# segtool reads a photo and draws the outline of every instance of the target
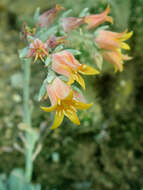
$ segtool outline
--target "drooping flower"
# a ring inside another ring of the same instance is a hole
[[[71,88],[65,83],[57,77],[56,77],[52,83],[47,85],[47,92],[51,102],[51,107],[42,107],[40,108],[46,112],[51,112],[55,111],[55,116],[53,124],[51,128],[51,129],[55,129],[60,126],[64,118],[64,116],[68,117],[74,124],[79,125],[80,125],[80,122],[78,117],[76,113],[77,111],[77,109],[82,110],[87,109],[94,104],[90,103],[92,104],[87,104],[84,102],[79,100],[79,95],[77,99],[77,94],[75,97]]]
[[[87,25],[88,24],[86,28],[88,29],[95,28],[101,24],[105,22],[109,22],[113,24],[113,20],[112,17],[108,16],[108,15],[110,11],[110,9],[109,4],[106,9],[103,13],[99,14],[94,14],[87,16],[84,17],[84,21]]]
[[[82,24],[84,23],[83,20],[83,18],[69,17],[65,18],[63,18],[62,21],[62,26],[64,31],[68,33],[69,32],[70,32],[78,27]]]
[[[99,47],[100,48],[110,50],[114,50],[118,48],[124,49],[129,51],[130,47],[127,43],[123,42],[127,40],[132,36],[133,32],[132,31],[130,32],[125,31],[121,33],[118,33],[105,30],[100,30],[102,31],[99,31],[98,35],[95,40]]]
[[[89,66],[84,64],[80,64],[71,53],[65,50],[60,52],[52,55],[52,69],[59,74],[61,74],[69,78],[68,85],[70,85],[76,81],[85,89],[85,84],[83,79],[80,75],[80,74],[89,75],[95,75],[100,73],[95,69]]]
[[[127,55],[122,54],[119,48],[117,51],[104,51],[103,54],[104,58],[109,62],[115,67],[115,71],[119,70],[121,73],[123,70],[124,59],[125,60],[131,60],[132,58]]]
[[[42,42],[41,40],[37,39],[36,39],[30,44],[28,53],[27,54],[27,58],[32,57],[33,55],[34,59],[34,61],[35,63],[37,59],[40,58],[44,63],[44,61],[43,57],[47,55],[48,57],[48,49],[47,44]]]
[[[39,22],[40,26],[44,27],[43,26],[49,27],[52,22],[59,11],[63,9],[63,7],[59,5],[55,5],[53,8],[45,12],[39,16]]]

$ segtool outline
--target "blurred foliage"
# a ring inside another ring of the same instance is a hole
[[[41,190],[41,186],[39,184],[35,185],[29,184],[24,181],[24,171],[21,169],[14,169],[11,173],[8,179],[7,176],[5,174],[1,174],[0,177],[0,189],[3,190]]]
[[[115,24],[112,28],[118,31],[124,31],[128,26],[129,30],[134,30],[134,35],[131,41],[132,50],[131,55],[135,59],[125,64],[123,73],[115,73],[110,65],[105,63],[103,65],[103,70],[100,76],[93,77],[85,83],[89,86],[86,96],[88,101],[95,101],[95,106],[89,110],[80,113],[81,125],[80,127],[70,124],[66,119],[61,127],[54,132],[50,132],[43,142],[43,150],[35,162],[33,182],[37,183],[41,183],[44,190],[96,190],[94,189],[111,190],[117,189],[124,190],[143,190],[143,167],[142,163],[143,157],[143,101],[142,97],[143,83],[143,6],[143,0],[87,0],[76,0],[76,2],[71,0],[56,0],[57,3],[63,5],[67,9],[73,9],[73,13],[76,17],[83,8],[89,7],[90,13],[101,12],[105,7],[108,2],[111,6],[111,13],[115,20]],[[0,0],[0,86],[0,173],[4,173],[9,174],[15,168],[24,168],[24,162],[23,155],[16,150],[20,141],[18,127],[21,123],[22,111],[22,79],[21,64],[18,58],[18,49],[22,48],[23,44],[20,39],[20,32],[22,21],[30,22],[30,17],[34,12],[37,7],[40,7],[42,12],[48,9],[54,5],[55,1],[39,0]],[[45,77],[39,65],[31,65],[32,69],[31,92],[31,107],[33,111],[33,126],[42,131],[49,126],[52,120],[52,115],[41,112],[37,99],[39,88],[42,83],[42,79]],[[84,55],[79,57],[81,62],[87,62],[91,64],[95,62],[94,52],[88,45],[86,39],[82,48],[80,39],[74,31],[71,37],[73,47],[77,47]]]

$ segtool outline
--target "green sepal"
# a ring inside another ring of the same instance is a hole
[[[34,14],[33,21],[34,19],[34,24],[36,24],[39,20],[40,12],[40,8],[38,7],[35,12]]]
[[[29,48],[27,47],[24,48],[19,51],[19,57],[22,58],[26,58]]]
[[[65,11],[62,16],[62,18],[64,18],[68,16],[72,11],[72,9],[68,9],[70,10]]]
[[[51,61],[51,56],[50,55],[46,58],[45,63],[45,65],[48,67],[50,65]]]
[[[95,61],[97,66],[101,71],[102,69],[103,61],[103,57],[101,53],[97,52],[96,54],[95,52]]]
[[[56,76],[54,71],[50,70],[48,72],[47,78],[46,76],[45,82],[50,83],[54,80]]]
[[[95,29],[97,30],[93,33],[94,37],[97,37],[99,32],[99,31],[108,29],[110,27],[107,25],[103,25],[105,26],[98,27],[98,29]]]
[[[82,94],[82,92],[80,88],[74,85],[72,85],[72,89],[76,91],[80,94]]]
[[[40,28],[40,30],[36,33],[35,37],[39,39],[44,42],[52,35],[55,35],[57,33],[58,27],[59,26],[54,26],[48,29],[45,27]]]
[[[27,38],[28,42],[29,40],[30,42],[35,40],[35,37],[28,35]]]
[[[68,82],[69,78],[68,80],[68,77],[61,75],[58,77],[65,82]]]
[[[79,15],[79,17],[82,17],[90,15],[89,14],[88,10],[89,12],[89,8],[84,8]]]
[[[44,81],[40,89],[38,97],[38,101],[42,101],[41,100],[45,94],[46,92],[46,86]]]
[[[59,52],[59,51],[63,50],[64,47],[63,44],[61,44],[55,48],[54,52]]]
[[[80,55],[82,53],[78,50],[72,49],[64,49],[74,55]]]

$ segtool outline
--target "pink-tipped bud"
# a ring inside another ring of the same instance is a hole
[[[44,27],[43,26],[49,27],[52,22],[59,11],[63,9],[63,7],[58,5],[55,5],[53,8],[45,12],[39,16],[39,22],[40,26]]]
[[[69,18],[63,18],[62,21],[62,26],[64,31],[68,33],[77,28],[82,24],[83,24],[83,18],[67,17]]]

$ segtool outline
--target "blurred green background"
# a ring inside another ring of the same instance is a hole
[[[43,144],[43,149],[35,162],[33,178],[33,182],[37,183],[41,183],[44,190],[136,190],[143,190],[143,94],[143,0],[75,0],[54,0],[0,0],[0,173],[4,173],[8,174],[14,168],[24,168],[24,158],[22,154],[16,150],[15,143],[20,143],[18,127],[22,120],[22,74],[20,61],[18,57],[18,49],[23,48],[23,43],[20,37],[20,33],[22,22],[29,19],[33,14],[36,8],[40,7],[42,12],[52,7],[55,2],[62,5],[67,9],[73,9],[73,15],[77,16],[83,8],[89,7],[91,13],[103,12],[108,2],[111,6],[111,14],[114,18],[115,23],[112,29],[121,32],[127,28],[135,32],[130,42],[132,49],[130,54],[134,59],[126,63],[122,73],[114,73],[112,67],[108,67],[104,64],[101,74],[97,77],[85,78],[88,88],[86,95],[88,101],[94,101],[95,105],[87,111],[79,113],[81,123],[80,127],[75,126],[65,119],[63,125],[58,129],[48,135]],[[41,69],[38,65],[32,65],[31,96],[31,106],[33,110],[32,118],[34,127],[42,130],[49,126],[51,119],[50,115],[42,112],[39,107],[39,103],[36,100],[39,89],[43,79],[43,73]],[[82,46],[83,55],[82,62],[92,62],[94,55],[90,54],[89,48]],[[78,40],[76,40],[76,36],[73,35],[73,46],[79,46]]]

